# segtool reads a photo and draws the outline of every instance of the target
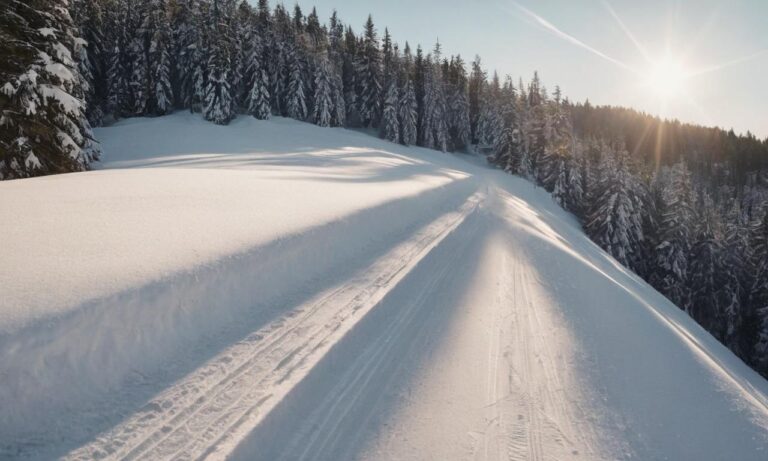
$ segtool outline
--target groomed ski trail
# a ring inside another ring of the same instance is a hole
[[[472,195],[457,211],[443,215],[416,233],[348,282],[324,292],[226,350],[199,369],[155,398],[129,419],[92,442],[68,454],[64,459],[70,460],[193,459],[220,459],[225,457],[270,411],[331,347],[377,304],[427,254],[471,215],[483,200],[483,192]]]

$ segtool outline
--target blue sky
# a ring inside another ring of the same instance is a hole
[[[369,12],[381,33],[387,26],[397,42],[420,43],[429,50],[438,37],[446,53],[461,54],[468,63],[478,53],[487,68],[527,80],[537,69],[548,88],[559,84],[570,99],[582,101],[588,97],[593,103],[629,106],[656,114],[702,124],[733,128],[738,132],[751,131],[761,137],[768,136],[768,0],[607,0],[543,0],[537,1],[467,0],[298,0],[306,14],[315,5],[324,23],[335,8],[343,21],[359,32]],[[292,7],[295,2],[286,0],[286,6]],[[717,71],[712,68],[730,63]],[[748,58],[736,64],[732,61]]]

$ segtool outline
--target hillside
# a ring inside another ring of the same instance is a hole
[[[0,232],[4,237],[0,282],[4,291],[0,307],[0,456],[27,459],[185,459],[201,457],[243,459],[764,459],[768,441],[768,384],[672,304],[590,242],[574,220],[533,184],[485,167],[483,159],[399,146],[351,130],[322,128],[285,119],[258,121],[241,117],[225,128],[207,123],[194,114],[179,113],[158,119],[130,119],[97,131],[105,156],[99,171],[0,183]]]

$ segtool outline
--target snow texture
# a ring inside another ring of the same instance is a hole
[[[573,218],[558,207],[547,193],[523,180],[486,168],[480,159],[400,146],[349,130],[319,127],[281,118],[265,121],[242,116],[227,127],[206,123],[197,115],[180,113],[157,119],[130,119],[96,131],[106,155],[102,170],[0,183],[0,233],[5,237],[0,270],[0,457],[91,459],[465,459],[765,459],[768,442],[768,384],[685,314],[589,241]]]

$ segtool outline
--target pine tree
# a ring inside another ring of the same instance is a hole
[[[689,313],[696,321],[721,341],[725,339],[727,332],[726,315],[725,311],[726,307],[731,301],[728,293],[722,290],[727,284],[727,275],[724,270],[725,253],[720,234],[718,219],[711,200],[706,193],[702,191],[703,196],[702,203],[699,207],[700,214],[696,222],[696,233],[689,257],[689,276],[687,281],[690,294],[690,302]]]
[[[208,120],[217,124],[226,125],[235,117],[235,101],[230,79],[231,65],[231,50],[228,41],[228,25],[219,8],[218,0],[214,0],[212,18],[213,25],[210,31],[207,67],[207,74],[203,105],[203,116]]]
[[[172,79],[172,88],[175,99],[175,106],[181,108],[192,108],[195,97],[195,79],[197,66],[201,60],[199,44],[200,40],[198,30],[196,26],[199,22],[197,18],[198,9],[193,8],[193,0],[177,0],[171,10],[171,26],[172,40],[176,64],[173,68]]]
[[[460,56],[458,56],[450,61],[448,78],[450,91],[448,98],[447,112],[446,116],[448,125],[450,150],[454,151],[459,150],[463,150],[470,144],[471,138],[470,113],[470,107],[468,97],[467,79],[463,61]]]
[[[604,146],[600,168],[600,178],[594,203],[586,225],[586,231],[595,242],[624,266],[633,268],[644,238],[642,230],[642,202],[629,170],[628,155],[624,149],[614,150]]]
[[[334,102],[333,97],[330,71],[327,59],[323,58],[315,69],[315,89],[312,119],[317,126],[326,127],[331,126],[332,121],[333,107]]]
[[[107,98],[104,110],[115,118],[130,116],[133,112],[132,96],[129,83],[129,75],[131,67],[131,62],[129,53],[130,37],[133,32],[129,30],[130,22],[130,5],[124,0],[117,0],[114,10],[107,13],[107,40],[108,46],[107,57],[106,84]]]
[[[408,78],[400,95],[400,99],[398,105],[398,114],[401,125],[399,130],[401,137],[400,142],[407,146],[417,143],[417,122],[418,116],[415,93],[412,81]]]
[[[500,93],[501,101],[501,120],[494,120],[491,115],[487,121],[481,121],[489,126],[483,129],[497,131],[490,136],[485,134],[482,136],[492,138],[494,142],[493,148],[494,154],[489,160],[510,173],[518,173],[522,170],[520,164],[521,158],[520,131],[516,106],[516,93],[509,77]]]
[[[447,107],[444,79],[444,72],[441,63],[441,59],[442,53],[441,48],[441,44],[437,42],[433,51],[434,65],[430,88],[433,94],[432,99],[434,103],[433,106],[434,113],[432,117],[432,129],[434,130],[435,148],[443,152],[447,152],[448,138]]]
[[[0,11],[0,28],[7,37],[0,44],[0,82],[4,82],[0,89],[0,179],[10,179],[87,169],[91,161],[98,159],[99,147],[93,142],[90,126],[85,116],[83,81],[71,52],[77,39],[76,32],[64,0],[37,0],[31,1],[9,0]]]
[[[435,107],[436,103],[435,98],[436,97],[433,66],[430,57],[426,57],[423,78],[424,94],[422,102],[419,106],[420,111],[419,116],[419,146],[432,149],[436,147],[434,136],[434,117],[436,112]]]
[[[564,163],[566,178],[566,182],[563,187],[564,193],[562,200],[562,204],[565,209],[574,213],[578,217],[583,217],[583,213],[585,208],[584,191],[584,186],[583,182],[584,174],[582,170],[586,164],[581,144],[576,142],[572,155],[567,157]]]
[[[287,115],[287,110],[285,105],[287,90],[287,83],[289,79],[289,64],[291,57],[291,45],[290,41],[291,25],[290,17],[282,4],[278,3],[275,7],[271,26],[272,32],[272,40],[267,62],[267,71],[270,83],[269,90],[271,97],[271,105],[273,114],[278,115]]]
[[[342,55],[342,63],[341,74],[344,99],[347,112],[345,118],[347,124],[357,126],[360,118],[357,112],[357,96],[356,92],[357,84],[356,64],[357,60],[357,39],[351,27],[347,27],[344,34],[344,51]]]
[[[482,69],[481,60],[477,55],[472,63],[472,70],[469,78],[468,89],[469,115],[470,122],[471,140],[472,144],[479,144],[478,126],[482,111],[487,102],[485,94],[487,76],[486,72]]]
[[[133,18],[132,22],[137,24],[136,28],[130,27],[135,32],[131,34],[128,49],[128,56],[131,71],[129,81],[132,102],[131,115],[144,115],[148,113],[148,108],[151,95],[151,82],[150,78],[151,70],[147,52],[149,39],[151,32],[148,27],[148,20],[151,10],[150,0],[136,0],[132,6],[130,13]]]
[[[147,18],[143,27],[149,37],[148,54],[148,63],[151,74],[151,84],[148,99],[149,108],[148,112],[155,115],[162,115],[170,112],[173,108],[174,95],[171,80],[172,63],[169,51],[173,48],[171,41],[172,35],[167,13],[167,8],[164,0],[153,0]]]
[[[249,50],[250,54],[247,58],[248,65],[245,71],[247,91],[245,105],[247,109],[247,113],[258,119],[264,120],[269,118],[271,113],[270,100],[270,96],[268,88],[269,82],[266,69],[262,60],[264,52],[261,40],[258,35],[252,35]]]
[[[675,165],[672,170],[666,172],[666,180],[660,182],[662,202],[660,212],[659,233],[659,242],[655,249],[655,273],[651,274],[651,284],[676,304],[684,309],[688,308],[689,299],[686,281],[688,274],[688,256],[690,251],[693,216],[690,173],[684,162]]]
[[[344,127],[346,124],[346,114],[347,116],[346,100],[344,94],[344,86],[342,77],[339,72],[332,72],[332,92],[333,108],[331,125],[337,127]]]
[[[768,373],[768,209],[765,209],[761,220],[756,220],[751,230],[752,250],[752,267],[754,271],[753,282],[750,288],[750,303],[754,309],[757,327],[757,336],[753,360],[759,370],[763,373]]]
[[[400,125],[398,117],[398,108],[400,98],[396,79],[392,78],[389,84],[389,87],[385,95],[383,115],[381,126],[381,137],[392,142],[399,142],[400,138]]]
[[[305,90],[304,72],[298,50],[294,47],[289,54],[288,63],[289,72],[286,99],[286,115],[297,120],[305,120],[307,117],[307,106]]]
[[[423,80],[424,84],[424,94],[420,117],[420,146],[437,150],[446,151],[448,138],[446,118],[446,105],[442,69],[440,62],[441,55],[440,44],[437,43],[432,55],[427,57],[425,61]]]
[[[733,191],[729,189],[727,196],[730,198],[730,205],[725,213],[724,226],[722,270],[726,276],[725,284],[720,288],[727,302],[724,309],[726,328],[724,341],[727,346],[738,355],[742,357],[752,348],[743,331],[744,319],[744,311],[748,300],[746,283],[749,278],[747,271],[749,259],[749,241],[748,228],[744,222],[739,201],[733,198]]]
[[[524,144],[521,165],[521,174],[541,185],[546,174],[541,168],[546,146],[545,129],[545,110],[541,93],[540,80],[536,72],[533,79],[529,85],[527,95],[524,99],[524,111],[522,111],[522,131],[524,135]]]
[[[364,37],[355,68],[357,92],[357,107],[363,126],[368,127],[377,127],[381,116],[381,99],[382,85],[380,63],[381,59],[377,34],[371,16],[369,16],[365,26]]]
[[[90,124],[94,126],[101,125],[105,116],[104,111],[107,98],[106,77],[107,62],[108,56],[107,49],[108,45],[104,33],[104,26],[105,16],[102,2],[90,0],[76,0],[71,3],[71,12],[74,23],[79,28],[79,38],[75,41],[73,53],[78,63],[78,67],[83,80],[83,88],[86,104],[86,114]]]
[[[545,142],[543,154],[540,158],[538,169],[541,173],[541,181],[546,190],[553,190],[557,167],[562,157],[571,155],[574,147],[574,141],[573,130],[570,118],[565,111],[561,104],[556,101],[550,101],[545,104],[544,111],[545,115],[544,126],[544,142]]]
[[[231,40],[234,51],[232,55],[232,64],[231,83],[237,106],[247,109],[249,96],[252,89],[252,83],[255,77],[252,72],[253,46],[260,48],[257,52],[261,52],[261,36],[256,33],[257,15],[247,0],[241,0],[232,18],[234,34]]]
[[[553,169],[550,171],[552,187],[552,196],[556,203],[564,209],[569,209],[568,197],[569,181],[570,177],[568,169],[568,158],[564,156],[559,156],[553,160]]]

